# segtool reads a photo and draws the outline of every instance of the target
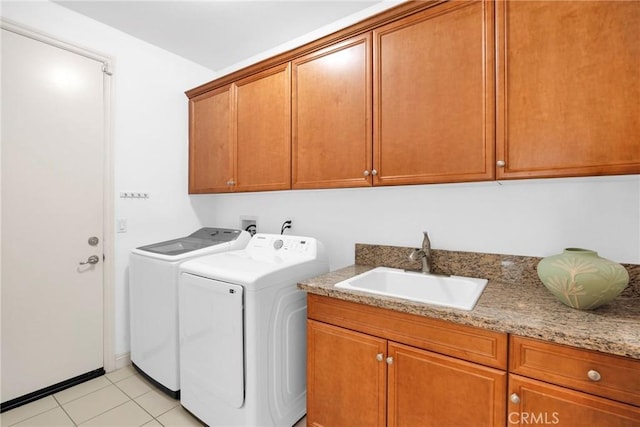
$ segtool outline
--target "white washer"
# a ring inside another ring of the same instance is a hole
[[[244,248],[250,239],[249,233],[240,230],[205,227],[185,237],[141,247],[133,250],[130,255],[129,273],[131,360],[135,368],[167,394],[175,398],[179,398],[180,385],[179,370],[178,326],[178,292],[179,264],[199,256]]]
[[[307,237],[255,234],[245,249],[202,257],[182,264],[179,289],[181,405],[209,426],[291,426],[306,414],[306,294],[297,288],[297,281],[328,272],[328,261],[322,244],[315,239]]]

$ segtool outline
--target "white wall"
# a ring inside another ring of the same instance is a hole
[[[521,181],[398,187],[187,196],[187,164],[188,150],[187,105],[184,91],[215,78],[211,71],[49,2],[3,2],[1,16],[67,41],[114,58],[112,136],[114,148],[115,191],[149,192],[150,200],[125,200],[116,197],[115,217],[128,219],[128,233],[116,235],[115,289],[116,295],[116,354],[129,352],[127,280],[128,254],[133,247],[186,234],[203,225],[239,227],[241,215],[256,216],[262,232],[279,232],[282,221],[293,217],[294,227],[290,234],[312,235],[322,240],[329,250],[332,269],[353,263],[353,243],[362,242],[408,246],[420,246],[422,230],[429,230],[434,248],[543,256],[558,252],[564,247],[579,246],[598,250],[601,255],[620,262],[640,263],[640,176]],[[225,73],[324,35],[385,8],[387,4],[371,9],[225,69]]]
[[[217,226],[239,227],[241,216],[257,216],[259,232],[279,233],[283,220],[293,218],[293,227],[289,233],[316,237],[323,241],[328,250],[332,269],[353,264],[354,243],[367,243],[417,247],[421,245],[423,229],[429,231],[432,247],[440,249],[536,256],[546,256],[561,252],[564,247],[581,247],[596,250],[602,256],[621,262],[640,263],[640,175],[626,176],[530,180],[352,189],[308,190],[220,195],[191,196],[192,204],[202,219],[215,218]]]
[[[187,196],[188,114],[187,100],[184,91],[214,78],[213,72],[173,54],[153,46],[50,2],[8,2],[2,1],[2,17],[64,41],[105,55],[113,59],[112,113],[112,140],[114,155],[115,217],[128,219],[128,233],[115,235],[115,352],[120,355],[129,351],[128,290],[128,255],[131,248],[144,244],[188,234],[200,226],[200,220],[194,213]],[[149,192],[150,200],[119,199],[118,194],[124,191]]]

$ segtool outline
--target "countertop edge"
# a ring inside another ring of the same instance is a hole
[[[525,286],[510,285],[490,280],[483,295],[474,309],[469,311],[437,306],[400,299],[337,288],[333,285],[341,281],[370,270],[374,266],[352,265],[329,273],[302,281],[298,284],[298,288],[309,293],[422,316],[449,321],[453,323],[542,340],[618,356],[640,359],[640,333],[636,332],[637,339],[630,342],[618,329],[618,334],[603,330],[618,321],[615,313],[604,312],[585,312],[567,307],[554,298],[543,289],[529,289]],[[510,298],[513,290],[517,290],[520,297],[513,297],[513,303],[504,308],[504,302]],[[558,315],[569,318],[564,324],[554,324],[553,318]],[[601,320],[604,329],[598,333],[594,331],[593,322]],[[574,328],[568,327],[572,322],[583,324]],[[629,328],[640,325],[633,319]],[[526,293],[533,290],[536,295],[532,298]],[[619,322],[628,323],[628,319],[621,318]],[[536,300],[534,304],[527,305],[530,299]],[[517,299],[525,301],[523,306]],[[603,320],[598,318],[603,313]],[[526,310],[532,306],[531,312]]]

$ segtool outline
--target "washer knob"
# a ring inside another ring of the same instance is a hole
[[[274,241],[273,246],[276,250],[281,249],[283,245],[283,240],[281,239],[277,239],[279,240]]]

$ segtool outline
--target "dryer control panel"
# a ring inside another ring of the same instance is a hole
[[[267,256],[270,255],[276,255],[282,258],[288,257],[307,256],[314,258],[318,255],[319,242],[315,238],[287,235],[266,234],[258,233],[251,238],[246,248],[246,252],[256,255],[258,254]]]

